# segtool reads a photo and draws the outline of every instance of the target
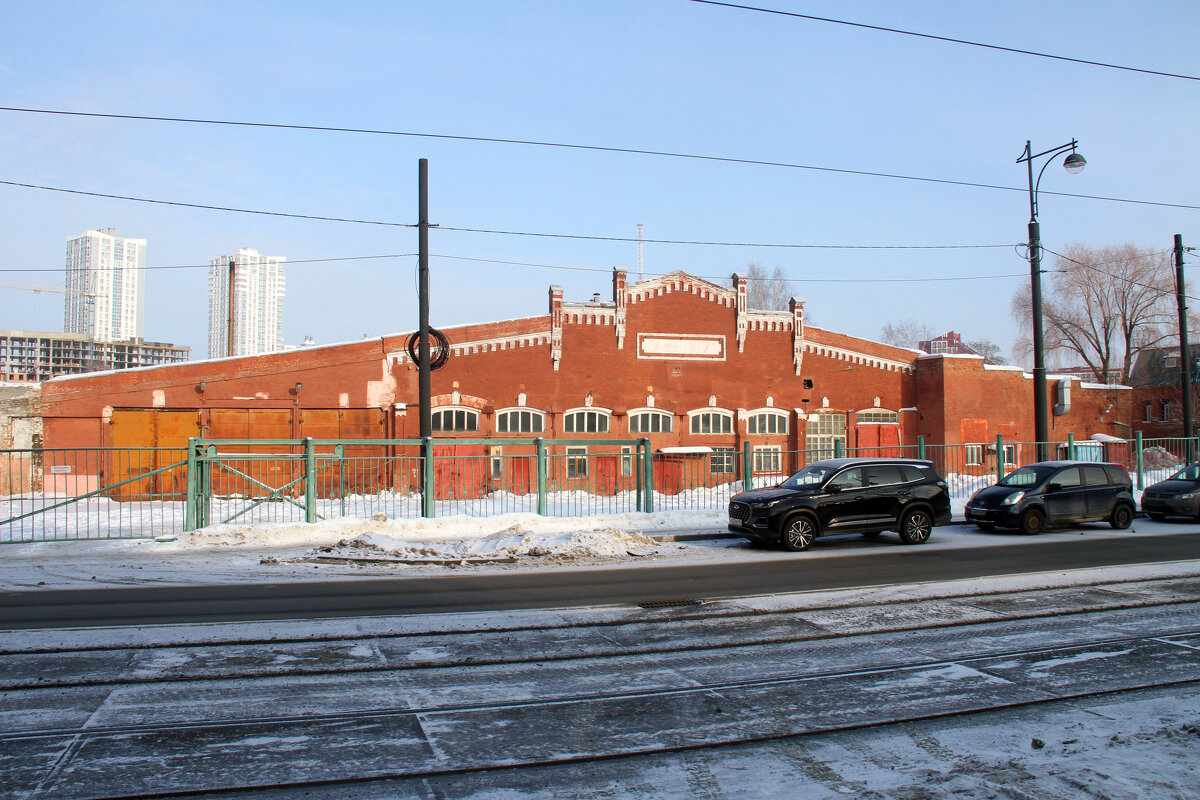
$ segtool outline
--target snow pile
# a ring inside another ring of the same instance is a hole
[[[296,550],[303,549],[305,559],[316,556],[361,559],[377,558],[432,561],[544,558],[561,563],[657,554],[658,543],[642,532],[666,529],[723,529],[725,516],[693,512],[667,512],[658,514],[631,513],[580,518],[555,518],[522,513],[490,517],[461,516],[426,519],[390,519],[381,513],[370,519],[334,519],[311,524],[293,522],[246,525],[219,525],[179,534],[177,541],[156,543],[162,551],[235,550],[274,550],[275,560],[297,556]]]
[[[498,560],[534,557],[545,558],[557,563],[622,558],[632,555],[649,555],[657,552],[657,542],[639,533],[628,533],[614,529],[536,534],[518,524],[483,537],[466,539],[410,540],[369,530],[349,540],[341,540],[336,545],[318,548],[317,553],[355,558],[383,557],[393,559],[421,561],[426,560],[466,561],[477,560]]]

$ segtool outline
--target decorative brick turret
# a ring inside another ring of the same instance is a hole
[[[563,346],[563,288],[558,285],[551,285],[549,289],[549,308],[551,319],[551,356],[554,370],[559,370]]]

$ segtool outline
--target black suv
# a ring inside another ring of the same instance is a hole
[[[1106,521],[1115,529],[1127,529],[1136,513],[1130,477],[1125,468],[1117,464],[1079,461],[1049,461],[1022,467],[1007,475],[996,484],[978,491],[965,506],[965,518],[985,531],[998,527],[1018,528],[1026,534],[1040,533],[1049,525]]]
[[[777,487],[753,490],[735,495],[730,499],[728,531],[759,543],[779,543],[785,550],[798,551],[808,548],[816,537],[827,534],[856,532],[872,538],[884,531],[897,531],[905,544],[921,544],[929,538],[932,528],[950,522],[951,510],[947,486],[930,461],[911,459],[868,458],[844,458],[815,462],[794,474]]]

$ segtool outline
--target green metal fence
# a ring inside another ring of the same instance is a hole
[[[87,448],[35,449],[0,450],[0,543],[76,539],[146,538],[177,533],[184,524],[183,505],[187,482],[187,450],[178,448]]]
[[[648,440],[448,439],[412,440],[191,440],[189,448],[105,448],[0,450],[0,543],[169,536],[210,525],[309,522],[332,518],[490,516],[519,512],[568,517],[638,512],[724,509],[731,495],[747,489],[774,485],[813,461],[840,456],[913,457],[930,459],[946,479],[953,499],[960,502],[1019,466],[1037,461],[1037,445],[998,438],[993,442],[958,445],[914,445],[855,449],[791,450],[746,444],[741,448],[675,447],[651,452]],[[1200,454],[1200,440],[1179,438],[1142,439],[1139,435],[1127,440],[1049,442],[1050,457],[1116,462],[1129,469],[1137,490],[1168,476]]]

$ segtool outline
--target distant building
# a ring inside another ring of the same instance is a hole
[[[929,354],[970,355],[980,355],[962,342],[960,334],[951,331],[929,340],[923,340],[918,343],[918,349]]]
[[[190,359],[190,348],[141,340],[117,342],[101,342],[90,339],[82,334],[12,330],[0,330],[0,383],[39,382],[58,376],[185,362]]]
[[[1097,380],[1095,372],[1091,367],[1083,366],[1061,368],[1050,368],[1049,372],[1056,375],[1068,375],[1079,379],[1084,382],[1096,382],[1108,384],[1122,384],[1121,368],[1109,368],[1101,379]]]
[[[1139,352],[1132,367],[1129,382],[1135,389],[1133,427],[1148,438],[1181,436],[1183,431],[1183,400],[1181,386],[1182,375],[1179,346],[1146,348]],[[1190,342],[1188,346],[1194,431],[1196,417],[1200,410],[1200,343]]]
[[[285,292],[285,257],[261,255],[255,248],[242,248],[233,253],[210,259],[209,292],[209,358],[279,352],[283,350],[283,300]],[[229,347],[230,262],[233,262],[233,347]]]
[[[69,333],[81,334],[86,338],[97,342],[112,342],[142,338],[143,332],[143,297],[146,257],[146,240],[119,237],[114,228],[89,230],[77,236],[68,238],[66,244],[66,280],[64,330]]]

